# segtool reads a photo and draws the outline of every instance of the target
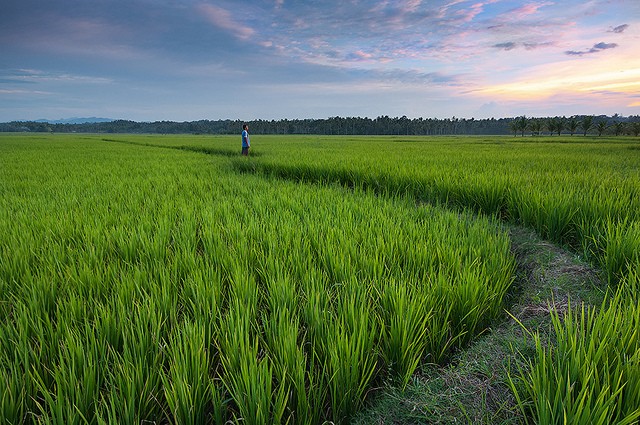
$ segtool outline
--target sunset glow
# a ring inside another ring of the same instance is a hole
[[[323,118],[333,116],[486,117],[523,115],[640,114],[640,0],[597,0],[585,1],[442,0],[293,2],[288,0],[182,0],[170,3],[133,0],[124,4],[110,0],[87,7],[84,0],[41,2],[33,0],[7,0],[0,18],[0,121],[85,116],[148,120]]]
[[[544,99],[554,95],[568,93],[579,94],[583,93],[594,94],[604,91],[612,92],[622,96],[636,96],[640,94],[640,67],[634,69],[610,71],[600,71],[593,72],[588,69],[575,68],[556,75],[545,75],[537,78],[525,79],[507,83],[490,86],[477,90],[479,95],[502,96],[511,99],[526,99],[531,100]]]

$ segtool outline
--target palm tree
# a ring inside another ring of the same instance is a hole
[[[556,126],[555,130],[556,130],[559,137],[566,127],[566,119],[563,115],[563,117],[558,117],[556,121]]]
[[[546,127],[549,131],[549,135],[552,136],[557,127],[558,122],[557,118],[553,117],[555,118],[548,118],[546,121]]]
[[[596,130],[598,134],[599,138],[606,130],[608,126],[606,121],[599,121],[596,125]]]
[[[571,136],[573,136],[577,129],[579,125],[579,123],[575,117],[571,117],[568,121],[566,125],[566,129],[570,131]]]
[[[613,124],[613,127],[615,136],[618,136],[624,132],[624,128],[625,126],[623,122],[619,121],[618,121]]]
[[[517,123],[518,130],[522,131],[521,132],[521,134],[524,138],[524,133],[526,130],[528,126],[528,121],[525,115],[522,116],[517,118],[518,124]]]
[[[533,135],[537,135],[539,136],[541,132],[543,127],[543,123],[541,119],[531,119],[529,123],[529,126],[532,132],[532,137]]]
[[[517,118],[513,118],[509,123],[509,128],[513,133],[515,138],[517,136],[517,132],[519,129],[519,123]]]
[[[581,127],[583,131],[583,135],[586,136],[588,131],[593,127],[594,116],[585,116],[582,121],[581,123]]]

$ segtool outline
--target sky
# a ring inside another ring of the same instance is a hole
[[[289,119],[343,117],[480,118],[521,116],[640,115],[640,0],[557,0],[553,1],[465,0],[307,0],[3,0],[0,15],[0,121],[94,117],[151,121]]]

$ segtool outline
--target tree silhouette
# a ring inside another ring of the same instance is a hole
[[[572,137],[576,132],[578,127],[579,127],[579,123],[576,118],[577,117],[571,117],[567,122],[566,126],[567,130],[569,130]]]
[[[548,129],[550,137],[555,132],[557,125],[557,117],[553,117],[551,118],[546,119],[545,124],[546,128]]]
[[[556,126],[555,131],[556,129],[558,135],[559,137],[564,129],[565,129],[566,125],[566,119],[563,115],[563,117],[557,117],[556,120]]]
[[[535,118],[529,120],[529,127],[532,133],[532,136],[535,135],[539,136],[543,128],[543,121],[540,119],[535,119]]]
[[[519,129],[519,124],[518,119],[514,119],[509,122],[509,128],[513,133],[514,137],[516,137]]]
[[[623,122],[619,121],[618,121],[613,124],[613,128],[615,136],[618,136],[624,132],[625,126]]]
[[[606,121],[599,121],[596,125],[596,130],[598,134],[598,136],[602,136],[602,135],[606,130],[608,126]]]
[[[583,135],[586,136],[588,131],[593,127],[594,116],[585,116],[581,122],[581,127],[583,131]]]
[[[521,133],[522,137],[524,137],[524,133],[527,129],[528,125],[528,119],[523,114],[523,116],[516,118],[518,124],[517,125],[518,130],[522,132]]]

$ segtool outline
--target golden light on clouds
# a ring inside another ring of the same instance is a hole
[[[582,94],[613,93],[624,96],[640,94],[640,60],[623,61],[602,61],[580,61],[567,64],[551,64],[533,69],[525,75],[516,78],[510,82],[499,84],[488,85],[472,92],[485,96],[491,96],[516,100],[539,100],[560,94]],[[638,101],[629,106],[638,106]]]

